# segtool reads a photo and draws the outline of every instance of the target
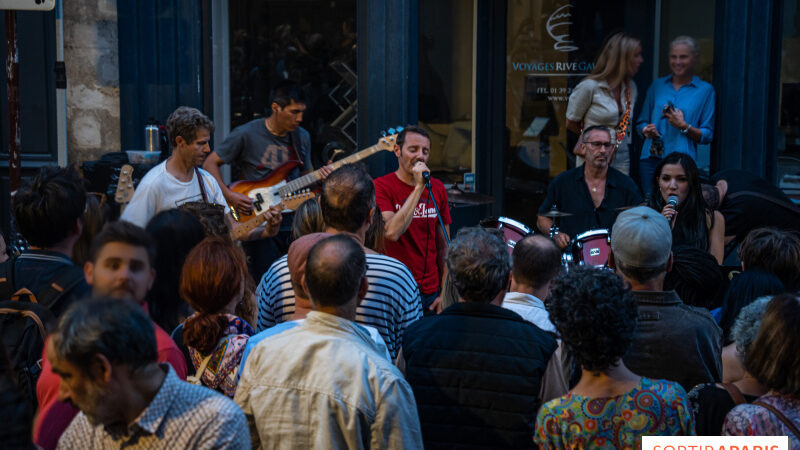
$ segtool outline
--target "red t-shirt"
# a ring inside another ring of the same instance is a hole
[[[58,394],[60,387],[60,377],[54,373],[44,351],[43,350],[42,361],[42,372],[37,383],[37,397],[39,405],[39,412],[37,416],[34,431],[34,440],[37,445],[46,450],[55,449],[59,439],[79,411],[70,404],[58,400]],[[158,357],[158,362],[166,362],[170,364],[181,379],[185,380],[187,373],[185,358],[174,342],[164,330],[154,323]]]
[[[399,260],[410,269],[423,295],[438,291],[441,276],[437,266],[436,230],[439,226],[436,211],[432,202],[429,202],[429,192],[426,187],[421,196],[408,229],[400,237],[397,242],[385,240],[386,254]],[[395,172],[374,180],[377,205],[381,211],[397,212],[414,190],[414,186],[409,185],[399,179]],[[449,225],[451,221],[446,191],[443,184],[439,180],[431,179],[433,195],[442,217],[444,224]]]

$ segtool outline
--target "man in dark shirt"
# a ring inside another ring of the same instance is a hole
[[[730,169],[718,172],[711,179],[715,186],[718,194],[718,199],[708,195],[704,188],[704,194],[711,207],[720,211],[725,219],[725,244],[735,240],[740,243],[750,231],[757,228],[770,227],[796,232],[800,231],[800,206],[794,205],[789,197],[784,194],[780,189],[763,179],[743,170]]]
[[[611,235],[612,258],[610,264],[631,288],[631,296],[636,300],[638,307],[638,319],[633,342],[624,358],[625,365],[636,374],[647,377],[678,382],[688,391],[697,384],[720,381],[722,373],[721,364],[722,333],[707,309],[685,305],[674,291],[663,291],[664,278],[673,264],[671,228],[665,217],[651,208],[642,206],[621,213],[614,224]]]
[[[424,318],[412,324],[407,328],[397,366],[404,371],[416,397],[425,448],[535,448],[532,439],[542,380],[557,344],[553,336],[525,320],[516,313],[501,306],[508,284],[511,262],[507,247],[497,236],[482,228],[462,228],[451,243],[447,255],[447,267],[460,301],[446,309],[441,314]]]
[[[72,168],[64,169],[46,167],[29,183],[18,190],[13,199],[12,210],[17,228],[31,246],[16,259],[6,261],[0,268],[0,272],[6,279],[0,282],[0,297],[7,299],[15,292],[22,288],[27,288],[37,297],[37,301],[58,317],[75,301],[89,295],[90,289],[84,279],[82,268],[75,266],[71,259],[73,248],[82,230],[82,217],[85,207],[86,195],[77,172]]]
[[[559,232],[552,237],[562,250],[579,234],[594,229],[610,229],[621,208],[639,204],[643,201],[639,190],[632,178],[609,166],[615,152],[615,145],[612,141],[612,134],[608,128],[594,125],[584,130],[581,146],[585,148],[585,164],[560,174],[548,186],[547,195],[539,210],[536,227],[543,233],[548,234],[554,219],[540,215],[548,212],[554,205],[559,211],[573,214],[559,219]]]

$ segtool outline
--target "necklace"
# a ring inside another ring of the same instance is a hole
[[[594,193],[596,193],[598,188],[603,182],[602,179],[600,182],[593,186],[590,185],[591,191]],[[587,182],[588,183],[589,183],[588,179]]]

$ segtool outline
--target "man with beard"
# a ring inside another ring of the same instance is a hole
[[[585,164],[560,174],[548,186],[546,198],[538,210],[537,226],[540,231],[547,235],[553,223],[553,218],[542,216],[555,206],[560,212],[569,213],[570,216],[560,218],[559,229],[553,237],[557,245],[563,250],[568,246],[572,239],[581,233],[595,229],[610,229],[622,207],[639,205],[643,200],[638,188],[630,177],[609,166],[616,150],[611,131],[605,126],[591,126],[582,131],[583,141],[579,144],[585,148]]]
[[[217,181],[211,174],[200,168],[210,151],[209,144],[214,127],[213,122],[196,108],[181,106],[169,116],[166,126],[172,152],[167,160],[149,170],[139,184],[129,204],[120,218],[144,228],[150,219],[161,211],[178,207],[184,203],[197,201],[219,205],[224,208],[226,221],[231,229],[236,227],[228,214],[230,210]],[[263,214],[267,214],[266,227],[258,227],[246,236],[244,240],[255,239],[276,235],[282,218],[280,206],[274,206]]]
[[[94,296],[103,296],[118,299],[118,303],[133,303],[146,313],[148,309],[144,300],[155,279],[155,271],[152,267],[155,259],[155,246],[146,231],[128,222],[119,221],[107,224],[93,240],[90,252],[90,260],[84,265],[84,274]],[[43,359],[42,374],[37,385],[37,396],[40,406],[40,413],[36,421],[35,438],[36,443],[45,449],[54,448],[59,437],[79,411],[68,404],[56,401],[61,383],[45,354]],[[153,334],[157,347],[157,361],[171,364],[178,378],[185,379],[187,374],[186,363],[182,353],[164,330],[153,323]]]
[[[139,448],[158,449],[187,448],[250,449],[250,443],[246,419],[241,411],[231,400],[209,389],[182,382],[170,365],[157,362],[157,348],[153,324],[140,307],[132,302],[103,298],[80,303],[67,312],[46,347],[47,356],[62,381],[58,399],[71,403],[82,411],[59,439],[58,448]]]
[[[398,161],[397,171],[375,179],[376,202],[385,223],[385,254],[399,260],[411,270],[420,290],[423,310],[435,309],[434,302],[437,298],[446,272],[444,265],[447,243],[445,235],[439,223],[439,214],[447,235],[451,221],[446,191],[441,181],[430,178],[430,170],[427,166],[430,150],[430,138],[424,129],[409,125],[398,135],[394,151]],[[439,211],[433,205],[434,199]]]

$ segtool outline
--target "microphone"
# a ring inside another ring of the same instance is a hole
[[[667,205],[672,205],[674,209],[677,209],[677,206],[679,201],[678,197],[674,195],[669,195],[667,201]],[[671,217],[670,221],[669,221],[671,226],[673,225],[677,214],[677,211],[676,214]]]
[[[431,177],[430,172],[426,171],[422,173],[423,179],[425,180],[426,184],[429,184],[431,179]]]
[[[670,195],[667,200],[667,204],[672,205],[675,209],[677,206],[679,201],[678,197],[674,195]]]

